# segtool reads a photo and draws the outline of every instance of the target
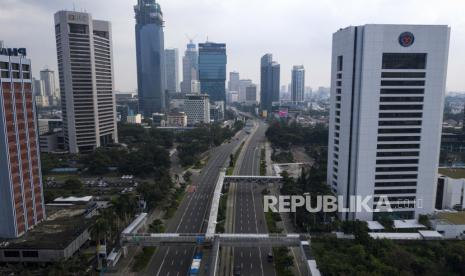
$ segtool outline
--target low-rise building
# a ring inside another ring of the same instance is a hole
[[[172,112],[167,115],[167,126],[172,127],[186,127],[187,125],[187,116],[185,112]]]
[[[141,124],[142,122],[142,115],[140,114],[135,114],[133,115],[128,115],[127,118],[127,123],[130,124]]]
[[[446,239],[465,238],[465,212],[461,211],[460,212],[454,211],[446,212],[439,212],[435,214],[430,218],[431,226],[435,230],[442,234]]]
[[[438,177],[437,183],[436,196],[435,209],[441,210],[442,209],[450,209],[465,210],[465,178],[461,175],[465,175],[465,169],[456,169],[452,168],[450,169],[440,169],[440,173]]]

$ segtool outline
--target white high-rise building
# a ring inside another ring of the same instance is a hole
[[[48,99],[50,105],[55,105],[58,103],[59,95],[59,91],[56,87],[55,82],[55,72],[49,69],[44,69],[40,71],[40,78],[44,83],[44,89],[45,95]]]
[[[198,52],[195,45],[191,39],[187,46],[187,48],[185,52],[184,56],[182,60],[183,66],[183,80],[181,83],[181,92],[185,94],[194,93],[191,86],[193,80],[198,80]]]
[[[372,196],[370,207],[383,195],[390,201],[393,212],[357,212],[340,214],[343,219],[375,220],[383,216],[394,218],[417,218],[419,214],[433,213],[436,188],[447,65],[450,28],[443,25],[365,25],[347,27],[336,32],[333,36],[331,82],[331,106],[329,130],[327,182],[335,193],[344,197],[344,206],[349,207],[349,196]]]
[[[209,96],[206,94],[186,94],[186,97],[184,101],[184,110],[187,116],[187,124],[190,126],[195,125],[201,123],[210,123],[210,105]]]
[[[229,91],[237,91],[239,90],[240,82],[240,76],[239,72],[234,71],[229,73],[228,90]]]
[[[305,83],[305,70],[303,65],[298,65],[300,66],[293,66],[292,72],[291,91],[291,100],[294,102],[300,102],[304,101]]]
[[[93,20],[90,14],[81,12],[67,11],[60,11],[55,14],[55,26],[62,111],[65,140],[65,145],[71,153],[88,152],[98,147],[118,141],[117,133],[114,89],[111,30],[110,22],[97,20]]]

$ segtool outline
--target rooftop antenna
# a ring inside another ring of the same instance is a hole
[[[190,42],[192,44],[194,40],[197,36],[198,35],[190,36],[187,34],[185,34],[186,37]]]

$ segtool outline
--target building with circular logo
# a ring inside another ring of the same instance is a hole
[[[404,32],[399,35],[399,44],[404,47],[408,47],[412,45],[414,42],[414,35],[410,32]]]

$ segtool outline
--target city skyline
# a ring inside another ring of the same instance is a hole
[[[315,2],[293,1],[285,6],[278,5],[281,1],[271,1],[276,5],[268,5],[263,9],[263,1],[251,1],[245,10],[242,2],[212,4],[218,1],[204,0],[193,3],[188,2],[159,0],[164,13],[165,27],[165,47],[183,49],[188,42],[187,36],[195,37],[195,44],[204,42],[208,36],[209,40],[225,42],[228,46],[228,64],[227,71],[239,71],[243,78],[249,78],[258,84],[259,76],[259,62],[250,63],[249,60],[257,60],[265,53],[272,52],[287,74],[282,74],[280,83],[290,83],[291,75],[287,73],[294,64],[303,64],[306,69],[306,84],[312,87],[329,86],[331,35],[333,31],[345,26],[372,23],[431,24],[446,24],[452,27],[449,70],[446,87],[446,91],[465,91],[465,80],[459,77],[461,69],[465,62],[460,49],[465,45],[465,23],[460,19],[464,4],[453,0],[448,6],[427,1],[422,5],[423,13],[417,13],[415,1],[404,1],[402,9],[383,1],[374,1],[368,5],[361,0],[349,4],[342,1],[333,1],[322,3]],[[25,0],[17,1],[2,0],[5,13],[0,19],[0,23],[18,26],[32,39],[26,41],[17,33],[12,30],[5,30],[3,39],[8,43],[7,47],[21,46],[29,49],[29,56],[35,60],[33,76],[38,76],[40,70],[47,66],[52,70],[57,71],[54,40],[53,34],[49,31],[53,26],[52,14],[60,9],[74,10],[72,4],[65,5],[57,1],[42,2]],[[75,3],[75,9],[88,11],[95,17],[111,21],[114,34],[115,70],[115,89],[121,91],[134,91],[137,87],[135,46],[134,35],[134,16],[132,7],[138,1],[112,1],[112,9],[107,9],[107,1],[94,2],[85,0]],[[219,20],[240,11],[244,14],[244,18],[258,17],[242,22],[231,22]],[[254,24],[262,17],[279,16],[291,19],[284,22],[269,22],[265,24]],[[222,24],[210,24],[200,15],[208,13]],[[25,21],[17,16],[19,12],[25,15]],[[278,41],[275,33],[281,34]],[[315,30],[310,26],[319,26]],[[32,24],[37,27],[29,29]],[[246,27],[248,32],[242,33]],[[257,33],[264,34],[256,37]],[[194,8],[197,12],[190,12]]]

